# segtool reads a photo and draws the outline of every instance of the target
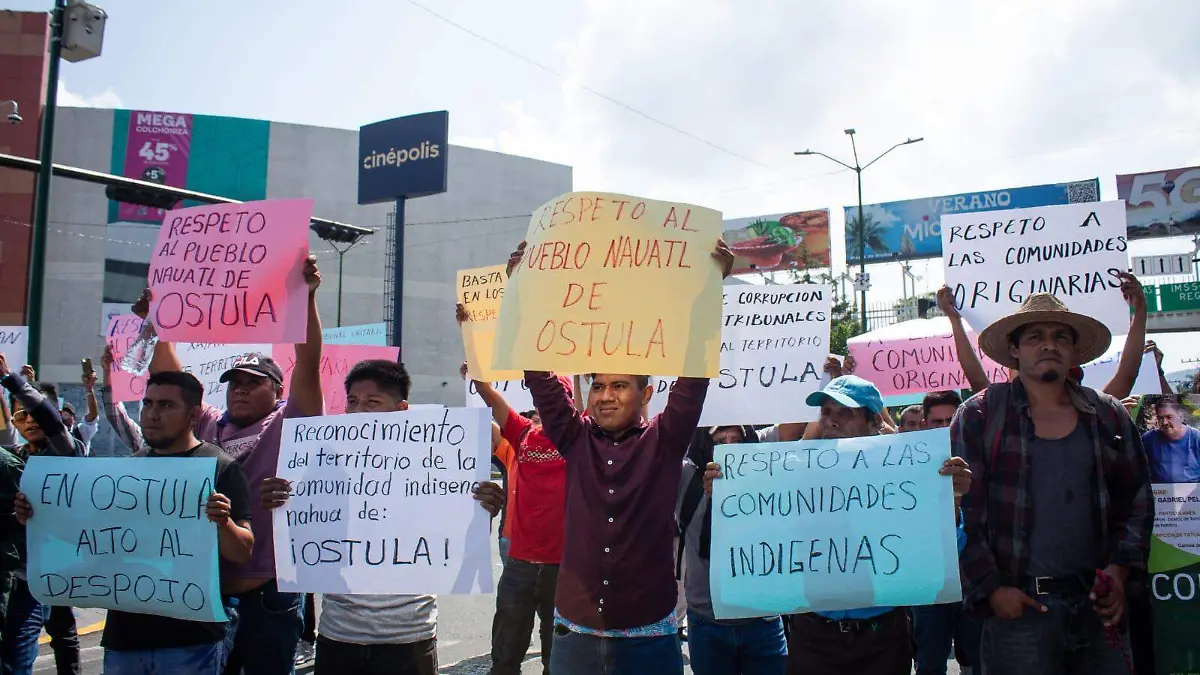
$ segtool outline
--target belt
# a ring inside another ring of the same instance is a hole
[[[1020,587],[1036,596],[1064,596],[1069,597],[1089,594],[1095,581],[1094,573],[1088,573],[1063,577],[1044,577],[1022,576]]]
[[[846,619],[840,620],[830,619],[814,613],[798,615],[813,620],[820,625],[833,628],[840,633],[850,634],[876,630],[894,620],[900,610],[893,609],[880,615],[863,619]]]

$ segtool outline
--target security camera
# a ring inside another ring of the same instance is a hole
[[[12,124],[17,124],[22,123],[23,119],[18,113],[13,113],[7,116],[8,121]]]

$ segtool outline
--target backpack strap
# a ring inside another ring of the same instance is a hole
[[[685,546],[685,536],[689,525],[697,510],[704,495],[703,476],[704,468],[696,467],[685,489],[677,522],[677,534],[676,579],[680,580],[682,576],[682,563]]]

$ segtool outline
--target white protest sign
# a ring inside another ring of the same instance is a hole
[[[995,321],[1014,312],[1029,295],[1041,292],[1053,294],[1074,312],[1091,316],[1104,323],[1114,335],[1128,333],[1129,311],[1121,293],[1118,273],[1128,269],[1125,205],[1123,200],[1050,206],[983,213],[943,214],[941,224],[946,284],[954,291],[956,307],[974,330],[981,331]]]
[[[504,398],[510,409],[520,413],[535,409],[530,391],[523,380],[500,381],[491,383],[493,387]],[[466,392],[466,408],[487,407],[483,400],[477,393],[474,381],[467,379],[465,384]]]
[[[1098,390],[1102,389],[1116,375],[1120,359],[1123,352],[1124,338],[1115,335],[1113,344],[1107,352],[1099,358],[1082,366],[1084,373],[1083,384]],[[1162,393],[1157,364],[1153,352],[1143,354],[1131,395],[1158,395]]]
[[[356,594],[400,594],[491,593],[493,584],[489,542],[490,516],[472,496],[472,490],[490,477],[490,419],[486,409],[427,408],[402,412],[349,414],[285,420],[276,475],[291,482],[294,494],[273,516],[277,579],[281,591]]]
[[[18,373],[20,368],[28,362],[27,350],[28,346],[28,326],[0,326],[0,353],[4,354],[11,370]]]
[[[197,343],[181,343],[176,346],[176,352],[185,372],[189,372],[199,379],[205,388],[204,402],[219,409],[224,409],[227,403],[226,396],[227,385],[219,382],[220,376],[229,369],[237,358],[246,354],[257,352],[270,356],[272,352],[271,345],[225,344]]]

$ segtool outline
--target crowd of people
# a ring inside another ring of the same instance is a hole
[[[1080,366],[1103,354],[1112,340],[1107,327],[1070,310],[1056,297],[1039,293],[979,335],[978,348],[1011,371],[1010,381],[990,383],[945,289],[938,302],[952,321],[959,360],[976,393],[964,402],[958,392],[933,392],[894,420],[875,385],[853,374],[854,360],[831,355],[825,366],[830,380],[805,402],[821,410],[817,422],[748,426],[699,427],[709,380],[680,377],[660,415],[647,415],[653,391],[647,374],[590,373],[585,379],[526,371],[533,410],[515,410],[488,381],[474,384],[493,416],[493,454],[505,483],[483,482],[472,496],[497,522],[503,564],[492,622],[492,674],[518,675],[537,629],[542,672],[563,675],[682,674],[684,640],[697,675],[816,675],[854,673],[942,675],[951,657],[983,674],[1053,675],[1152,672],[1152,628],[1144,584],[1153,518],[1150,483],[1162,479],[1200,481],[1200,432],[1187,426],[1179,400],[1165,395],[1146,417],[1131,393],[1144,350],[1158,350],[1145,340],[1146,301],[1136,278],[1124,275],[1121,288],[1133,311],[1124,355],[1111,382],[1083,384]],[[217,530],[222,600],[230,621],[219,624],[109,610],[102,640],[105,672],[111,675],[171,673],[272,675],[288,673],[315,648],[315,673],[428,675],[438,672],[438,608],[433,595],[323,594],[319,619],[309,596],[281,591],[276,582],[271,511],[287,503],[292,486],[275,476],[284,419],[324,414],[319,368],[322,330],[315,297],[321,277],[312,257],[303,271],[309,289],[307,341],[299,345],[288,392],[279,365],[263,353],[243,355],[219,380],[229,385],[224,411],[203,403],[204,386],[183,368],[170,342],[157,343],[138,421],[111,399],[112,353],[101,358],[101,388],[85,375],[88,410],[81,421],[33,371],[0,357],[0,383],[7,391],[5,452],[0,452],[0,512],[7,513],[0,542],[0,657],[4,674],[30,674],[43,626],[50,635],[60,673],[80,673],[78,640],[71,608],[41,606],[27,586],[24,526],[38,515],[18,486],[25,460],[36,454],[84,458],[101,413],[135,458],[216,457],[217,471],[206,511]],[[713,460],[716,445],[851,438],[948,427],[953,457],[935,470],[953,485],[964,602],[920,607],[874,607],[733,620],[716,619],[709,581],[712,529],[710,494],[725,469]],[[402,411],[408,408],[412,382],[402,364],[371,359],[354,365],[344,380],[348,413]],[[728,277],[734,256],[721,241],[713,260]],[[523,243],[508,260],[511,277],[525,252]],[[150,296],[144,295],[133,310],[144,318]]]

